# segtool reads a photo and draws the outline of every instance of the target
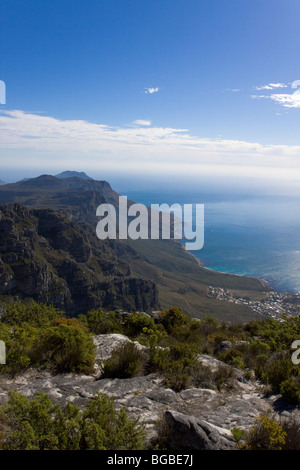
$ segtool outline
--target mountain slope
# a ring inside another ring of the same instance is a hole
[[[131,276],[130,268],[128,264],[120,260],[120,252],[127,250],[117,245],[114,241],[103,242],[95,238],[93,230],[88,224],[78,223],[65,213],[46,209],[30,209],[18,204],[8,204],[0,207],[0,294],[21,297],[30,297],[38,301],[52,304],[70,314],[86,313],[90,309],[101,307],[106,309],[147,310],[156,308],[158,303],[157,289],[153,282]]]

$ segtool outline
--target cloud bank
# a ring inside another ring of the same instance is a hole
[[[53,117],[16,110],[1,110],[0,115],[0,134],[1,168],[27,168],[38,169],[49,168],[50,161],[52,167],[64,169],[68,166],[77,169],[102,169],[112,172],[164,174],[191,175],[196,178],[204,173],[225,178],[231,176],[237,177],[241,175],[258,178],[285,178],[300,181],[300,146],[274,145],[264,145],[259,143],[234,140],[200,138],[190,134],[188,130],[152,126],[150,121],[136,120],[134,126],[114,127],[103,124],[97,124],[81,120],[61,120]]]

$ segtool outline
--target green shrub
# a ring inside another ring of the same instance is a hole
[[[288,350],[294,340],[300,337],[300,317],[298,316],[288,317],[283,315],[280,321],[271,318],[258,323],[256,326],[256,332],[255,334],[263,338],[263,341],[268,344],[268,345],[272,351]]]
[[[282,426],[276,421],[269,416],[265,415],[261,415],[260,417],[255,420],[255,424],[250,429],[245,438],[245,443],[241,444],[241,448],[248,450],[281,450],[285,444],[287,435]]]
[[[286,443],[282,446],[282,450],[300,450],[300,430],[299,421],[297,421],[293,418],[289,417],[290,418],[281,418],[280,423],[284,432],[286,433],[285,442]]]
[[[141,334],[144,328],[148,329],[155,330],[156,326],[155,325],[154,319],[140,312],[138,313],[131,313],[129,316],[125,318],[123,326],[125,334],[129,336],[130,337],[135,337],[140,334]]]
[[[105,312],[100,308],[98,309],[89,311],[86,315],[80,315],[79,319],[89,330],[91,332],[96,335],[100,334],[119,333],[122,331],[121,327],[117,321],[115,312]]]
[[[284,381],[288,379],[292,375],[293,365],[290,356],[286,353],[278,352],[269,357],[268,361],[265,364],[261,373],[261,377],[266,383],[270,384],[274,393],[280,393],[280,384]]]
[[[139,419],[131,420],[124,409],[118,411],[114,408],[113,399],[99,394],[94,398],[90,399],[83,414],[76,405],[68,404],[64,407],[53,405],[47,394],[39,393],[33,398],[29,399],[15,392],[9,392],[9,399],[8,403],[0,407],[0,449],[7,450],[143,450],[145,434],[143,425],[139,423]]]
[[[285,380],[280,384],[280,392],[285,400],[289,402],[289,403],[298,404],[300,403],[300,389],[298,381],[293,377],[290,378]]]
[[[220,325],[218,321],[214,318],[210,316],[206,316],[201,322],[201,330],[204,335],[207,336],[213,333],[215,333],[219,325]]]
[[[1,316],[1,322],[5,323],[9,325],[18,326],[22,326],[25,322],[32,326],[39,327],[45,326],[54,320],[65,315],[63,311],[57,309],[52,306],[48,306],[44,304],[38,303],[33,300],[26,301],[16,301],[7,305],[6,309]]]
[[[220,360],[239,369],[244,369],[245,365],[242,352],[237,349],[233,348],[232,349],[224,351],[220,353],[219,352],[218,359]]]
[[[183,314],[182,310],[177,307],[173,307],[168,310],[161,312],[160,317],[160,321],[161,323],[169,334],[171,334],[174,327],[179,327],[183,325],[187,325],[190,323],[190,319],[187,315]]]
[[[233,378],[233,371],[232,367],[229,366],[219,365],[217,369],[213,372],[212,377],[213,375],[213,382],[218,390],[221,391],[224,386],[234,387],[233,386],[234,383]]]
[[[246,435],[246,431],[238,428],[237,428],[230,429],[236,443],[237,447],[239,447],[241,442],[245,437]]]
[[[138,375],[142,370],[144,366],[145,360],[144,353],[137,349],[135,344],[131,342],[127,342],[119,348],[113,351],[111,358],[105,361],[103,371],[103,377],[108,378],[129,378]]]
[[[137,341],[141,344],[146,346],[150,348],[150,349],[156,346],[162,339],[167,337],[167,332],[166,334],[165,330],[162,325],[155,325],[155,329],[144,327],[143,328],[141,333],[135,337],[136,341]]]
[[[85,450],[141,450],[145,449],[144,440],[145,436],[144,429],[144,425],[140,423],[138,419],[133,420],[128,417],[127,413],[122,407],[120,411],[116,411],[113,404],[113,399],[100,394],[89,401],[88,405],[83,415],[83,421],[82,442],[81,447]]]
[[[23,327],[16,326],[7,330],[5,330],[5,335],[3,334],[5,325],[0,323],[0,329],[2,333],[2,337],[6,344],[6,365],[1,366],[0,371],[3,372],[7,372],[14,374],[31,365],[31,351],[34,343],[38,335],[39,329],[28,324]]]
[[[39,335],[36,339],[30,354],[33,362],[42,364],[46,363],[60,371],[80,372],[89,373],[93,370],[96,349],[94,344],[92,335],[79,327],[71,323],[60,323],[55,326],[48,327],[40,331]]]
[[[46,394],[38,393],[34,399],[30,400],[14,391],[9,392],[9,402],[1,408],[1,412],[4,431],[2,431],[2,448],[6,450],[45,450],[55,448],[58,444],[58,437],[54,435],[51,429],[52,425],[51,420],[51,415],[53,411],[53,406]]]
[[[241,350],[243,355],[243,360],[246,367],[255,371],[257,378],[261,378],[263,370],[270,354],[270,349],[268,345],[259,340],[255,341],[251,339],[248,339],[247,344],[245,344]]]
[[[162,373],[165,378],[167,386],[178,392],[188,387],[191,383],[191,376],[193,369],[198,366],[196,355],[192,348],[185,344],[178,344],[169,348],[161,349],[156,348],[150,352],[150,367],[151,371],[157,371]]]

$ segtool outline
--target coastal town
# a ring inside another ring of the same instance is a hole
[[[247,297],[235,297],[229,290],[219,287],[209,286],[209,297],[214,298],[232,303],[245,305],[257,313],[263,316],[275,318],[279,318],[283,315],[289,316],[295,316],[300,314],[300,294],[281,293],[274,291],[266,292],[266,298],[261,300],[251,300]]]

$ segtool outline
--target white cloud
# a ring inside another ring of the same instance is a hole
[[[145,88],[145,94],[150,94],[157,93],[159,91],[159,87],[153,88],[155,87],[148,87],[150,88]]]
[[[276,94],[274,93],[270,95],[251,95],[251,98],[256,99],[270,99],[276,102],[282,106],[288,108],[300,108],[300,90],[297,90],[293,93],[278,93]]]
[[[240,92],[241,90],[242,89],[234,88],[227,88],[225,91],[235,92],[233,93],[237,92]]]
[[[151,125],[151,121],[149,120],[143,120],[137,119],[139,120],[135,120],[133,123],[134,125],[141,126],[149,126]]]
[[[263,145],[259,143],[234,140],[203,138],[191,135],[187,129],[177,129],[165,127],[134,126],[115,127],[78,120],[60,120],[52,117],[15,110],[0,110],[1,168],[27,168],[38,169],[49,168],[50,164],[57,169],[65,169],[69,158],[74,169],[82,169],[83,162],[86,170],[99,168],[109,172],[119,172],[170,175],[168,174],[199,176],[207,173],[216,177],[243,175],[255,175],[259,176],[298,179],[298,187],[300,179],[300,146],[274,145]]]
[[[300,90],[298,90],[291,94],[272,94],[269,98],[285,107],[290,108],[300,108]]]
[[[279,88],[287,88],[287,85],[283,83],[269,83],[271,84],[261,86],[257,86],[256,89],[257,90],[271,90]]]

